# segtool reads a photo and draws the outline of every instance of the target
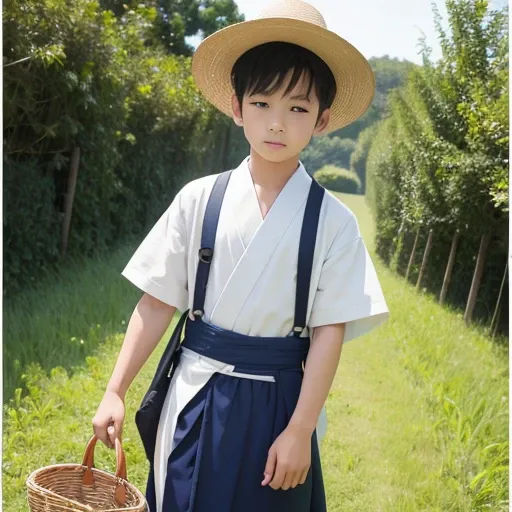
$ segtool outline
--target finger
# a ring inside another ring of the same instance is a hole
[[[289,490],[292,486],[293,481],[295,477],[295,472],[289,470],[286,474],[281,487],[284,490]]]
[[[297,487],[299,485],[302,475],[302,471],[297,471],[293,476],[292,481],[290,486],[292,489]]]
[[[277,461],[276,468],[276,469],[273,477],[269,485],[275,490],[279,489],[282,487],[284,480],[286,476],[286,471],[283,466],[283,465],[278,462]]]
[[[93,427],[94,435],[107,446],[109,445],[109,442],[107,430],[103,427],[99,426],[96,422],[96,420],[93,420]]]
[[[277,457],[275,452],[271,449],[268,454],[267,461],[264,471],[264,479],[261,484],[263,486],[268,485],[272,478],[274,474],[276,463]]]
[[[302,474],[299,482],[301,485],[305,483],[306,480],[309,472],[309,467],[305,469]]]
[[[109,447],[112,448],[115,446],[115,442],[116,432],[115,426],[111,424],[112,425],[109,425],[107,429],[109,440]]]
[[[119,438],[120,442],[122,440],[123,422],[122,420],[118,419],[114,421],[115,437]]]

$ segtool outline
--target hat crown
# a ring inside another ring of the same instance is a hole
[[[260,13],[258,17],[259,19],[266,18],[279,18],[277,17],[289,18],[314,24],[322,27],[327,28],[326,22],[320,12],[310,4],[301,0],[275,0],[266,5],[265,7]]]

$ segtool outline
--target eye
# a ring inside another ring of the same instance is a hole
[[[301,107],[295,106],[296,107],[292,107],[292,110],[295,112],[302,113],[306,113],[309,112]],[[296,109],[298,110],[295,110]]]
[[[259,108],[263,108],[268,106],[268,104],[264,102],[252,102],[251,105],[254,105],[258,107]]]

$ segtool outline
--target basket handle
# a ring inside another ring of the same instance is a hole
[[[119,505],[124,505],[126,502],[126,490],[124,485],[118,480],[120,479],[127,480],[126,458],[122,446],[121,441],[116,436],[115,440],[116,460],[116,470],[115,475],[118,481],[115,491],[115,498]],[[83,485],[94,485],[94,476],[91,468],[94,468],[94,451],[98,438],[94,433],[87,444],[84,455],[82,465],[86,467],[83,476]]]

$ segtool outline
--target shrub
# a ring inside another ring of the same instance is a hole
[[[359,177],[354,173],[346,169],[342,169],[331,165],[326,165],[314,174],[315,179],[323,186],[328,189],[337,192],[349,193],[356,194],[360,192],[361,184]]]
[[[325,136],[314,137],[308,146],[304,150],[301,155],[301,160],[310,174],[313,174],[325,165],[334,165],[339,167],[348,168],[350,163],[350,157],[356,145],[355,141],[348,139],[342,139],[338,137]]]
[[[158,218],[183,184],[201,175],[218,172],[240,162],[237,138],[230,119],[217,112],[198,92],[190,73],[190,58],[168,53],[162,45],[151,43],[158,14],[156,8],[140,4],[117,18],[112,12],[102,10],[98,2],[87,0],[12,0],[4,5],[4,96],[9,99],[4,104],[4,224],[5,240],[4,295],[14,294],[60,262],[59,251],[65,199],[68,189],[70,161],[73,148],[80,147],[80,160],[66,258],[85,257],[114,247],[134,234],[140,238]]]

